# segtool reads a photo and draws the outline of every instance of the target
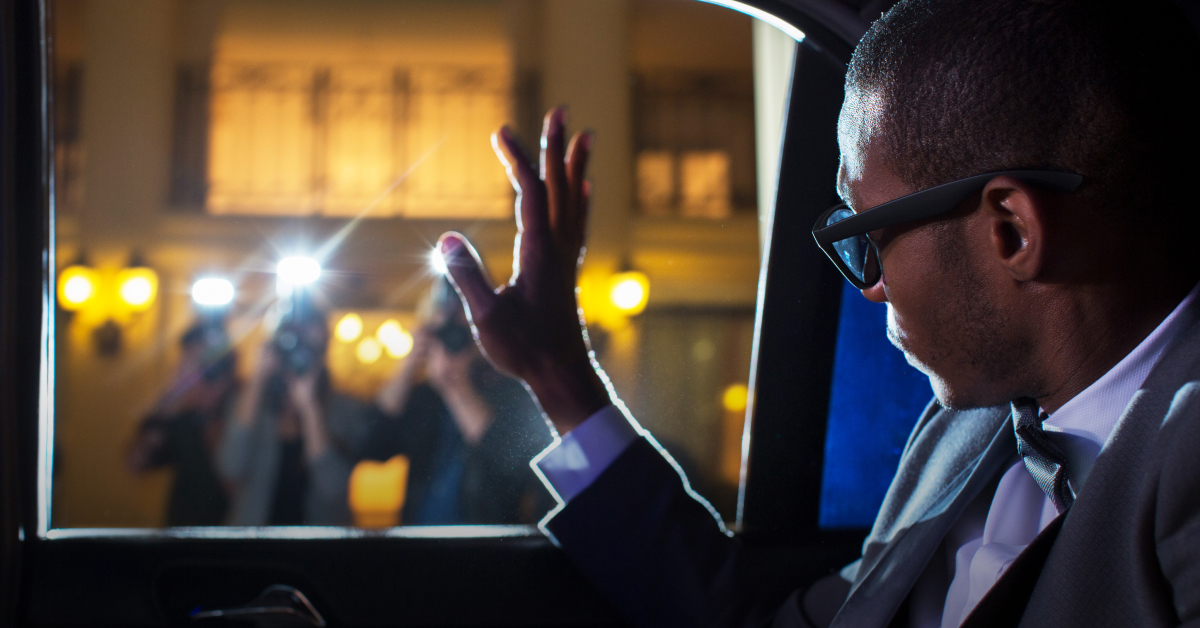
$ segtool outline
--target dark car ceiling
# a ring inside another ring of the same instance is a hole
[[[842,64],[848,62],[854,46],[875,19],[894,4],[898,0],[704,0],[734,7],[738,5],[748,5],[779,17],[798,27],[805,35],[807,40],[831,55]]]
[[[843,64],[848,62],[854,46],[875,19],[899,0],[740,0],[741,4],[749,5],[768,12],[787,20],[801,29],[811,43],[815,44]],[[1200,32],[1200,0],[1171,0],[1187,17],[1196,30]],[[1134,0],[1128,0],[1130,8],[1135,10],[1142,4]],[[735,4],[724,0],[706,0],[722,4]]]

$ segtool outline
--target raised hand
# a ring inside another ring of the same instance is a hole
[[[590,187],[584,176],[593,138],[589,132],[576,134],[565,148],[565,110],[558,107],[547,114],[543,129],[540,173],[505,126],[491,136],[493,145],[517,193],[516,210],[517,228],[514,273],[507,284],[493,289],[477,253],[462,235],[453,232],[442,235],[438,244],[455,288],[461,296],[476,337],[485,355],[501,370],[526,382],[559,432],[564,434],[611,401],[594,365],[576,300],[577,272],[583,257]]]

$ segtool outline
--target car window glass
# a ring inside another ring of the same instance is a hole
[[[934,398],[929,379],[906,362],[904,355],[888,342],[886,306],[863,299],[859,290],[844,281],[842,292],[830,396],[818,524],[823,528],[870,528],[894,475],[909,434],[924,407]]]
[[[794,39],[730,9],[687,0],[540,3],[530,0],[141,0],[56,0],[52,1],[55,309],[52,460],[47,487],[53,528],[147,528],[175,526],[532,524],[555,504],[527,464],[554,439],[523,386],[493,370],[475,349],[462,312],[429,253],[439,234],[454,229],[471,238],[497,283],[511,274],[514,194],[490,146],[489,133],[507,122],[532,150],[547,107],[569,103],[572,129],[592,128],[598,137],[590,174],[595,186],[587,259],[580,276],[580,301],[598,359],[634,415],[653,432],[727,521],[735,519],[763,236],[773,195],[779,138]]]

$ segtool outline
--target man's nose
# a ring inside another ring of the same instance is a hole
[[[882,277],[874,285],[861,291],[864,297],[870,301],[877,303],[886,303],[887,299],[886,292],[884,288],[884,280]]]

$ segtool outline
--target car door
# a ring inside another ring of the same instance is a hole
[[[619,625],[623,622],[550,541],[531,525],[407,526],[365,530],[353,527],[137,528],[57,525],[70,505],[55,493],[62,440],[61,391],[70,384],[61,326],[72,322],[57,299],[64,262],[57,257],[69,237],[61,220],[73,192],[59,180],[70,157],[58,140],[71,131],[55,118],[55,103],[71,97],[67,83],[56,83],[53,62],[63,51],[55,37],[53,1],[7,0],[3,3],[3,191],[2,368],[3,557],[0,584],[4,622],[14,625],[189,625],[203,612],[243,606],[276,584],[291,587],[330,625]],[[833,202],[838,150],[834,133],[846,62],[855,42],[888,2],[851,3],[828,0],[714,2],[761,19],[799,40],[777,161],[778,183],[771,212],[763,214],[762,263],[748,305],[729,315],[707,311],[698,326],[727,315],[747,317],[753,341],[743,403],[734,410],[738,434],[730,519],[748,543],[768,544],[793,557],[793,578],[801,585],[854,558],[865,527],[861,521],[822,525],[822,482],[826,475],[826,430],[837,345],[842,282],[806,237],[815,216]],[[669,221],[648,225],[646,238],[671,238],[675,225]],[[187,76],[174,77],[175,121],[187,92]],[[170,193],[188,197],[187,170],[183,169]],[[719,249],[723,237],[714,222],[702,233]],[[100,352],[104,331],[81,340]],[[509,112],[534,121],[523,128],[536,128],[537,110]],[[664,308],[660,329],[680,325]],[[115,17],[93,5],[90,15],[97,21]],[[655,147],[647,145],[647,172],[653,172]],[[307,614],[295,596],[279,602]],[[693,356],[710,355],[706,345],[692,343]],[[202,154],[216,145],[190,144]],[[182,219],[180,230],[200,228]],[[753,217],[742,228],[757,232]],[[618,331],[607,340],[619,346]],[[137,117],[124,118],[136,130]]]

